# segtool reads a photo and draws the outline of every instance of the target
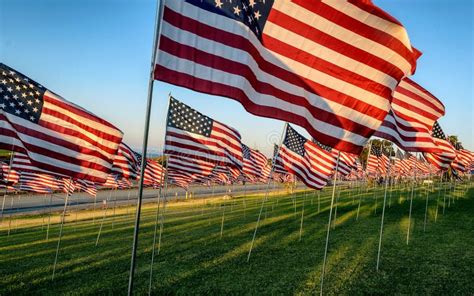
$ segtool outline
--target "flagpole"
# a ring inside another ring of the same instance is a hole
[[[8,190],[8,185],[7,185],[6,184],[5,188],[2,205],[1,212],[1,220],[3,223],[3,218],[4,208],[6,197]],[[10,177],[10,175],[12,164],[14,153],[15,152],[11,151],[9,163],[9,167],[7,176]],[[12,151],[14,147],[14,146],[12,143]],[[7,183],[8,184],[8,181]]]
[[[425,233],[426,227],[428,214],[429,198],[430,188],[430,184],[427,184],[426,202],[425,208],[424,223],[423,230]],[[431,165],[429,168],[429,176],[430,180],[432,179],[431,174]]]
[[[413,203],[414,193],[416,180],[417,164],[415,161],[415,166],[413,178],[412,190],[411,194],[410,203],[409,216],[408,223],[407,236],[406,243],[408,246],[409,242],[410,233],[411,223],[412,205]]]
[[[158,220],[160,212],[160,203],[162,196],[162,189],[164,185],[163,183],[165,179],[164,177],[167,172],[167,169],[168,161],[166,163],[166,171],[164,168],[162,171],[160,178],[160,182],[158,196],[156,215],[155,217],[154,234],[152,248],[152,254],[150,268],[149,284],[148,295],[151,295],[152,285],[153,268],[155,253],[156,234],[157,232]]]
[[[54,280],[57,262],[60,246],[63,230],[64,223],[65,219],[65,215],[67,210],[68,200],[70,193],[70,184],[68,183],[66,190],[67,191],[65,201],[62,217],[61,222],[60,231],[57,245],[55,258],[53,266],[52,279],[53,280]],[[70,181],[71,183],[71,178]]]
[[[379,240],[378,251],[377,258],[376,271],[380,270],[379,269],[380,257],[381,251],[382,237],[383,233],[384,219],[386,203],[389,180],[391,168],[391,162],[389,157],[389,162],[387,170],[387,173],[385,181],[385,188],[383,204],[381,222]]]
[[[148,142],[150,119],[152,102],[153,88],[153,81],[154,67],[157,54],[157,48],[159,44],[158,39],[160,32],[164,1],[160,1],[156,6],[155,25],[151,60],[150,67],[148,87],[147,104],[146,110],[144,131],[142,153],[142,159],[140,177],[136,210],[135,224],[134,229],[131,259],[128,288],[128,295],[131,296],[133,291],[134,277],[136,259],[136,255],[138,243],[138,236],[142,201],[143,195],[143,188],[144,172],[146,164],[146,154]]]
[[[336,163],[336,167],[334,175],[333,188],[331,200],[329,217],[328,224],[326,239],[324,256],[321,276],[320,295],[322,296],[323,294],[323,288],[325,271],[327,256],[329,237],[332,219],[332,214],[334,203],[335,194],[337,177],[338,168],[339,166],[340,152],[338,152],[338,155]]]
[[[282,134],[278,148],[278,150],[273,156],[272,166],[267,183],[265,194],[265,195],[262,201],[257,221],[252,240],[247,259],[247,262],[249,262],[256,236],[260,221],[263,210],[264,204],[268,197],[270,184],[275,168],[276,159],[279,152],[285,136],[288,125],[287,121],[284,126]]]

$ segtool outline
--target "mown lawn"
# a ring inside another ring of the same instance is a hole
[[[236,197],[231,200],[216,199],[168,204],[166,211],[161,249],[155,257],[152,294],[234,295],[238,294],[259,295],[291,294],[302,295],[318,294],[328,218],[331,188],[327,188],[322,192],[319,214],[317,193],[311,191],[271,196],[265,206],[254,249],[248,264],[246,258],[263,196]],[[393,189],[390,208],[387,204],[380,271],[375,272],[383,192],[381,188],[376,191],[353,189],[340,191],[335,228],[331,233],[324,291],[328,295],[396,294],[427,295],[474,295],[474,188],[460,187],[446,194],[446,208],[443,215],[444,190],[439,194],[436,186],[430,194],[428,221],[425,233],[423,229],[426,191],[421,187],[415,192],[410,243],[406,244],[409,204],[407,189]],[[50,280],[60,224],[51,225],[49,242],[45,239],[46,227],[42,225],[42,217],[29,217],[13,222],[15,226],[9,236],[4,228],[0,231],[0,295],[92,295],[125,295],[127,290],[134,217],[131,210],[124,208],[117,210],[114,221],[108,214],[98,246],[95,243],[102,213],[98,213],[94,224],[91,211],[81,211],[77,223],[74,211],[67,216],[55,280]],[[140,232],[135,289],[137,295],[147,294],[156,207],[156,203],[144,207]],[[303,204],[304,208],[303,232],[300,241],[300,229]],[[39,224],[35,227],[23,226],[34,219]],[[356,221],[359,196],[361,200],[360,217]],[[225,213],[223,234],[221,238],[221,223],[224,209]],[[439,205],[436,223],[436,201],[439,197]],[[378,202],[375,214],[375,196]],[[3,225],[9,220],[6,216]]]

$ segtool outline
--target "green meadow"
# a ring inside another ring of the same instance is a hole
[[[284,192],[271,194],[263,207],[260,225],[249,263],[247,257],[263,195],[235,196],[231,199],[218,198],[190,200],[177,203],[167,203],[165,212],[161,207],[163,229],[160,245],[157,237],[152,282],[152,295],[310,295],[319,294],[321,274],[332,188],[322,190],[319,199],[316,191],[299,191],[292,194]],[[446,190],[436,184],[433,188],[418,186],[414,193],[410,241],[406,245],[411,188],[396,187],[388,194],[381,257],[380,270],[376,272],[376,263],[384,188],[373,189],[340,187],[337,191],[338,198],[336,220],[331,229],[324,289],[325,295],[474,295],[474,189],[469,183]],[[46,241],[48,215],[14,217],[4,216],[0,232],[0,295],[125,295],[127,290],[134,221],[133,207],[121,207],[107,210],[100,238],[96,247],[97,235],[104,215],[104,211],[70,210],[66,216],[55,278],[52,281],[52,270],[60,227],[58,213],[54,213]],[[149,285],[150,265],[157,207],[156,203],[143,205],[137,260],[135,291],[136,295],[147,295]],[[426,227],[424,231],[426,199],[427,193],[429,198]]]

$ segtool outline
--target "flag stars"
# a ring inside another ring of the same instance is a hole
[[[254,12],[254,16],[256,20],[260,20],[259,19],[261,16],[260,12],[258,10]]]
[[[240,16],[241,9],[240,9],[238,5],[236,6],[234,6],[233,9],[233,13],[238,16]]]
[[[222,8],[223,2],[222,4],[221,0],[215,0],[215,7],[220,8]]]

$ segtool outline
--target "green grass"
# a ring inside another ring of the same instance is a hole
[[[321,212],[317,212],[317,197],[314,192],[296,193],[296,216],[291,195],[272,196],[266,204],[250,263],[245,262],[260,207],[261,196],[251,196],[225,201],[216,198],[204,206],[201,201],[170,206],[166,212],[161,250],[154,260],[153,294],[177,294],[224,295],[231,294],[266,295],[283,294],[309,295],[319,293],[321,271],[329,210],[331,187],[321,193]],[[453,198],[443,215],[443,194],[440,200],[437,222],[434,221],[438,191],[431,192],[427,228],[423,233],[423,224],[425,209],[425,189],[418,189],[413,202],[412,231],[409,245],[406,244],[409,203],[407,190],[393,190],[391,206],[386,209],[380,272],[375,272],[383,193],[381,189],[376,192],[378,207],[376,215],[374,193],[363,191],[360,215],[357,222],[358,189],[346,190],[341,193],[338,205],[336,227],[331,233],[325,283],[325,295],[397,294],[426,295],[472,295],[474,291],[474,188],[464,193],[460,190],[450,194]],[[55,281],[50,280],[59,230],[57,223],[51,227],[49,241],[45,241],[45,228],[18,226],[8,237],[6,229],[0,231],[0,295],[56,295],[60,294],[77,295],[125,295],[127,289],[133,229],[133,215],[124,212],[116,216],[113,230],[111,216],[106,220],[99,245],[94,247],[100,220],[85,220],[74,223],[74,212],[67,217]],[[137,294],[147,294],[156,205],[145,207],[142,214],[135,286]],[[303,238],[299,240],[300,221],[303,202],[305,203]],[[225,206],[224,236],[220,237],[222,211]],[[244,216],[244,199],[246,207]]]

